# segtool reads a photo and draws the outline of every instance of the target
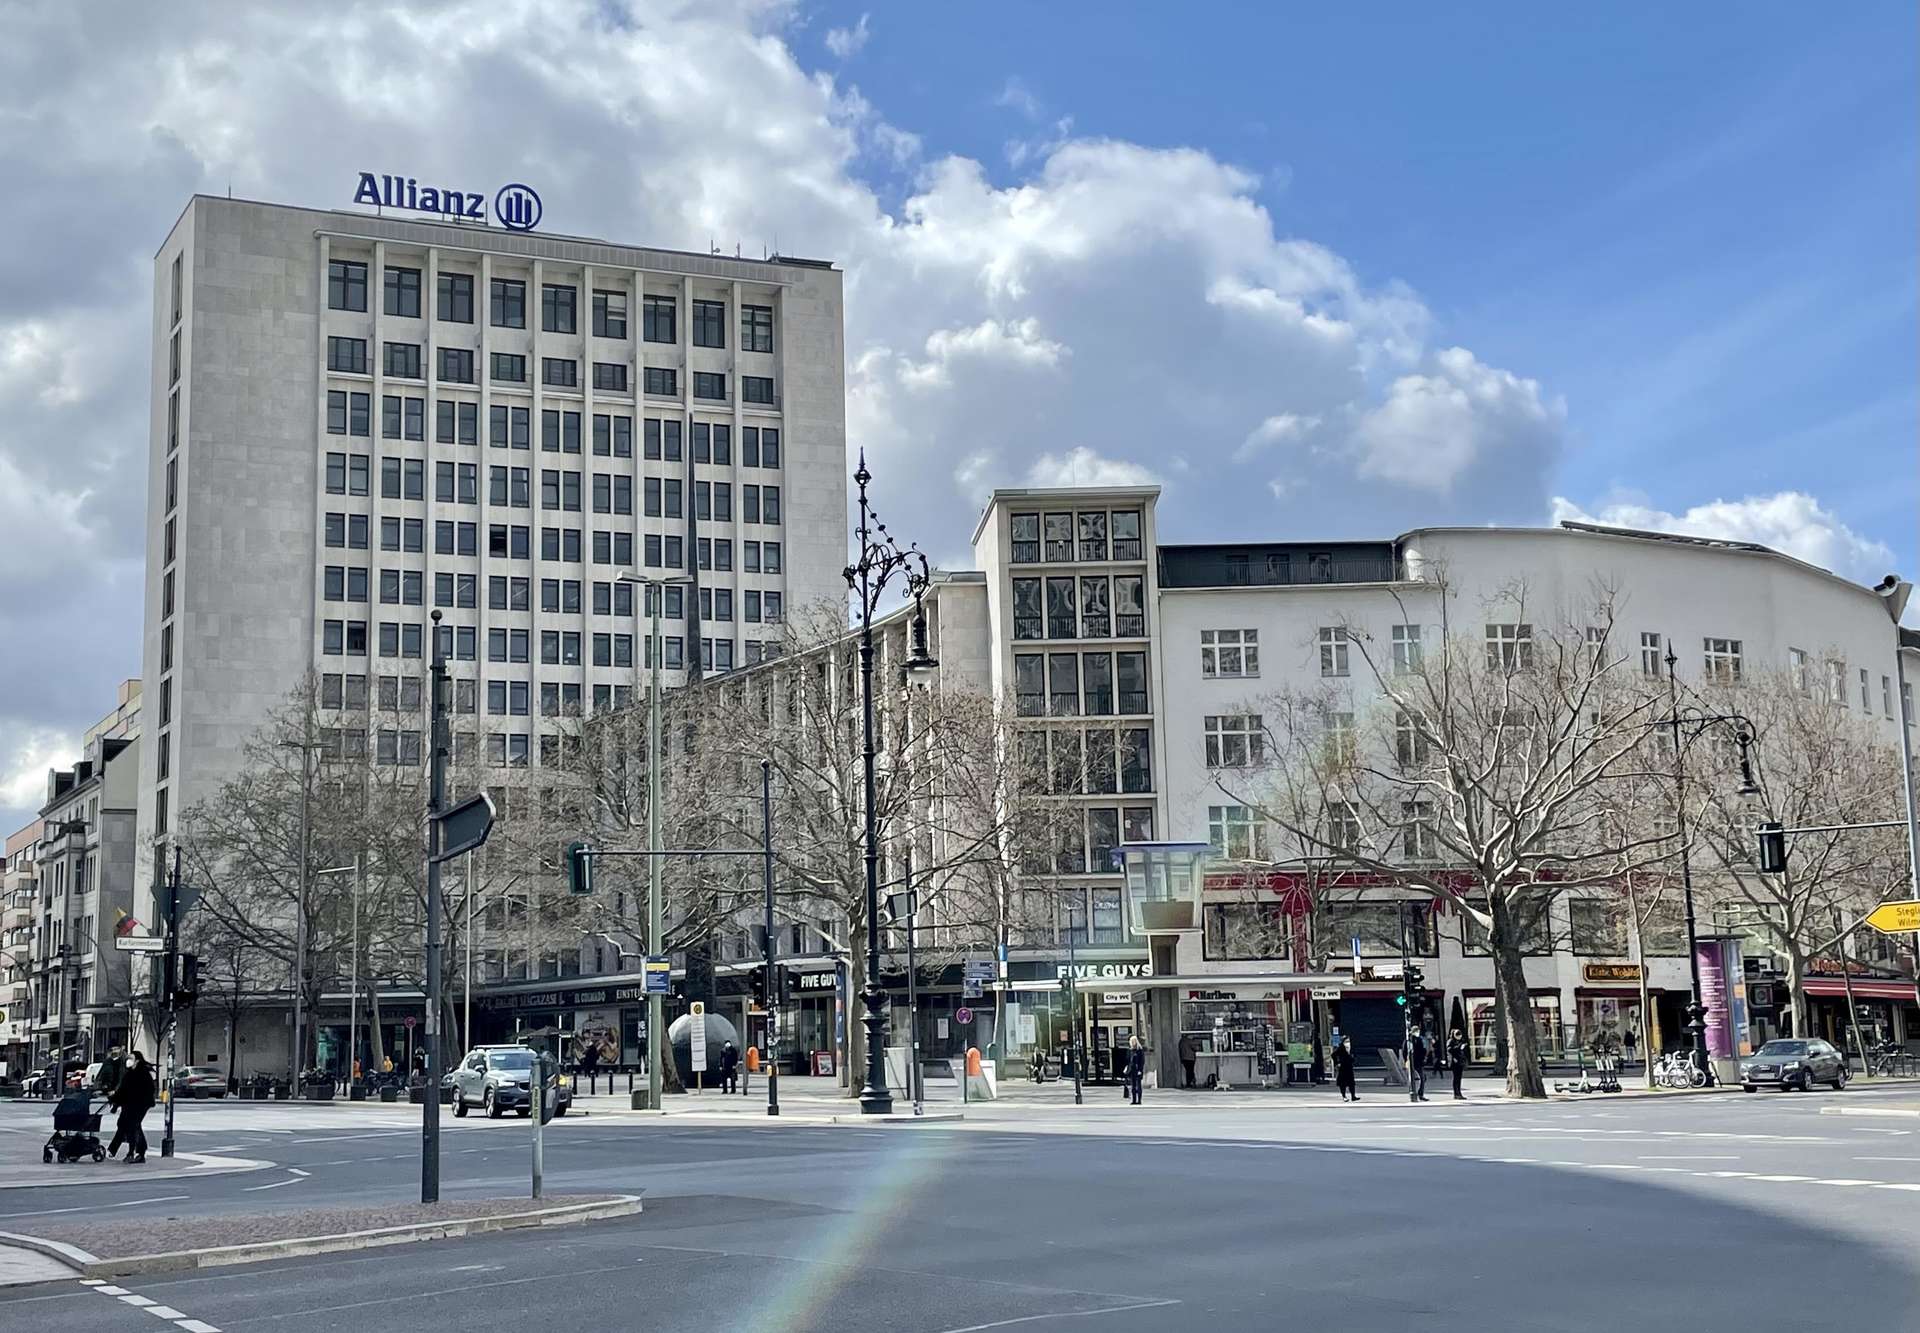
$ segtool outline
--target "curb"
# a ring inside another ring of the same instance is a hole
[[[838,1125],[894,1124],[909,1125],[933,1123],[960,1122],[966,1118],[961,1112],[935,1112],[916,1115],[908,1112],[879,1115],[837,1115],[830,1118],[827,1123]]]
[[[289,1238],[275,1241],[104,1259],[60,1242],[35,1237],[0,1233],[0,1238],[77,1267],[77,1276],[107,1278],[199,1269],[475,1235],[524,1228],[561,1225],[640,1214],[643,1200],[637,1195],[620,1195],[602,1202],[538,1209],[481,1218],[453,1219],[322,1236]]]

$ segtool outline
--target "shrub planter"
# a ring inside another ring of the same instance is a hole
[[[303,1087],[303,1095],[306,1100],[316,1102],[333,1100],[335,1093],[335,1084],[329,1080],[321,1080],[307,1083]]]
[[[384,1103],[397,1103],[399,1089],[392,1085],[384,1085],[379,1090],[379,1100]]]
[[[439,1100],[442,1105],[452,1105],[454,1098],[454,1088],[447,1086],[442,1086],[439,1095]]]
[[[362,1084],[355,1083],[349,1086],[348,1095],[349,1100],[357,1102],[367,1100],[367,1088]]]
[[[425,1098],[425,1087],[418,1085],[412,1085],[407,1090],[409,1102],[413,1104],[424,1104]]]
[[[272,1087],[272,1096],[275,1101],[288,1100],[291,1095],[291,1086],[285,1082],[276,1082]]]

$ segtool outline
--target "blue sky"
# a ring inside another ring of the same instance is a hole
[[[15,828],[139,662],[153,253],[193,191],[346,208],[360,170],[537,185],[551,230],[687,249],[772,249],[834,260],[845,272],[848,444],[868,452],[883,513],[942,563],[965,564],[972,519],[993,486],[1157,481],[1166,539],[1383,537],[1422,523],[1545,523],[1569,516],[1763,542],[1863,581],[1920,568],[1916,532],[1916,9],[1909,3],[1652,7],[1018,4],[858,6],[782,0],[288,0],[239,6],[0,5],[0,176],[12,188],[0,268],[0,823]]]
[[[1169,23],[1162,7],[987,4],[903,9],[828,4],[816,11],[817,38],[868,13],[868,40],[847,76],[892,119],[1011,178],[1005,147],[1070,116],[1072,134],[1199,148],[1255,173],[1277,230],[1331,244],[1372,283],[1399,277],[1415,286],[1451,339],[1566,396],[1571,444],[1557,486],[1585,504],[1628,491],[1671,511],[1746,493],[1804,489],[1915,568],[1916,469],[1916,8],[1905,4],[1541,8],[1517,4],[1429,7],[1214,5],[1205,22]]]

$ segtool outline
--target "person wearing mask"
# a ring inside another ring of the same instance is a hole
[[[1145,1049],[1139,1037],[1135,1036],[1130,1041],[1125,1068],[1126,1084],[1132,1105],[1141,1105],[1146,1060]]]
[[[1195,1087],[1195,1067],[1197,1055],[1196,1043],[1191,1033],[1182,1033],[1178,1041],[1177,1054],[1184,1071],[1184,1088],[1191,1089]]]
[[[1334,1049],[1333,1056],[1337,1086],[1343,1101],[1357,1101],[1354,1055],[1350,1037],[1344,1037]]]
[[[724,1092],[730,1094],[738,1092],[740,1055],[734,1043],[728,1040],[723,1046],[719,1060],[719,1072]]]
[[[109,1102],[119,1108],[118,1124],[109,1148],[109,1156],[115,1156],[123,1141],[128,1149],[127,1163],[145,1163],[147,1142],[140,1123],[156,1101],[156,1086],[152,1069],[137,1049],[129,1057]]]
[[[1465,1068],[1469,1059],[1469,1047],[1465,1031],[1456,1027],[1450,1031],[1447,1046],[1447,1055],[1452,1071],[1452,1090],[1454,1099],[1465,1100],[1462,1085]]]

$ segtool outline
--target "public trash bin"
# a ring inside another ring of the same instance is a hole
[[[646,1110],[650,1109],[648,1090],[644,1087],[637,1087],[630,1094],[631,1109],[638,1110]]]

